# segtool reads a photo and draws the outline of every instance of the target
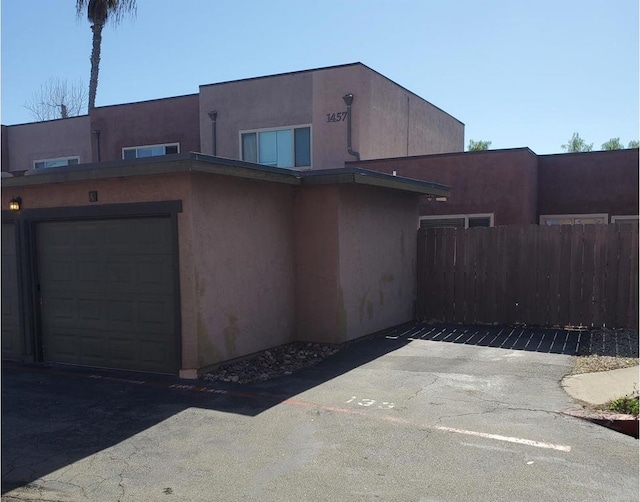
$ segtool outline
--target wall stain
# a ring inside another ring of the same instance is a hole
[[[196,287],[197,323],[196,327],[197,333],[197,358],[200,367],[216,363],[224,360],[224,356],[212,342],[209,336],[207,323],[202,312],[202,307],[206,290],[205,282],[199,278],[197,273],[194,278]]]
[[[368,319],[372,319],[373,317],[373,304],[371,301],[367,301],[367,311]]]
[[[228,315],[228,325],[224,329],[224,334],[225,346],[228,356],[231,358],[235,356],[236,346],[236,340],[239,334],[240,334],[240,330],[237,324],[238,318],[234,315]]]
[[[360,324],[362,324],[364,317],[365,306],[367,303],[367,299],[369,292],[369,288],[367,288],[367,290],[362,298],[361,298],[359,306],[359,318]]]
[[[379,306],[381,306],[381,308],[384,304],[384,294],[382,290],[380,290],[379,293]]]

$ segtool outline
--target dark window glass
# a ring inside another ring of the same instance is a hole
[[[310,128],[301,128],[295,129],[295,166],[298,167],[311,165],[311,156],[310,133]]]
[[[78,159],[74,158],[72,159],[68,159],[68,165],[77,165],[78,163]]]
[[[469,218],[469,228],[474,227],[489,227],[490,225],[490,218],[488,217],[481,217],[477,218]]]
[[[178,152],[178,145],[173,145],[169,146],[166,146],[165,149],[165,153],[168,154],[177,154]]]
[[[137,157],[136,153],[136,149],[125,149],[123,152],[123,158],[126,159],[134,159]]]
[[[424,219],[420,221],[420,228],[426,229],[427,228],[441,228],[445,227],[450,228],[465,228],[465,218],[443,218],[441,219]]]
[[[246,134],[242,134],[242,160],[249,162],[257,163],[257,137],[256,133],[248,133]]]

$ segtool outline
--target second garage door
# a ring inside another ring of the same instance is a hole
[[[171,373],[177,372],[179,357],[176,323],[176,313],[174,237],[170,218],[149,218],[43,222],[36,225],[40,306],[43,355],[45,361],[100,367]]]

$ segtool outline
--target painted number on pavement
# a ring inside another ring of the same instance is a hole
[[[358,398],[357,396],[353,396],[344,403],[348,404],[354,402],[359,406],[368,407],[375,406],[377,402],[376,400],[367,398]],[[390,409],[394,408],[394,403],[385,401],[377,405],[377,408],[382,409]]]

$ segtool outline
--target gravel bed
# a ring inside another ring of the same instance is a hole
[[[225,364],[204,375],[203,379],[212,382],[229,382],[243,384],[264,381],[283,375],[289,375],[304,368],[310,367],[315,365],[324,359],[338,352],[341,348],[332,345],[313,343],[295,342],[258,353],[252,357]]]
[[[638,331],[633,330],[596,329],[582,334],[577,356],[570,374],[576,374],[605,371],[639,365]]]

